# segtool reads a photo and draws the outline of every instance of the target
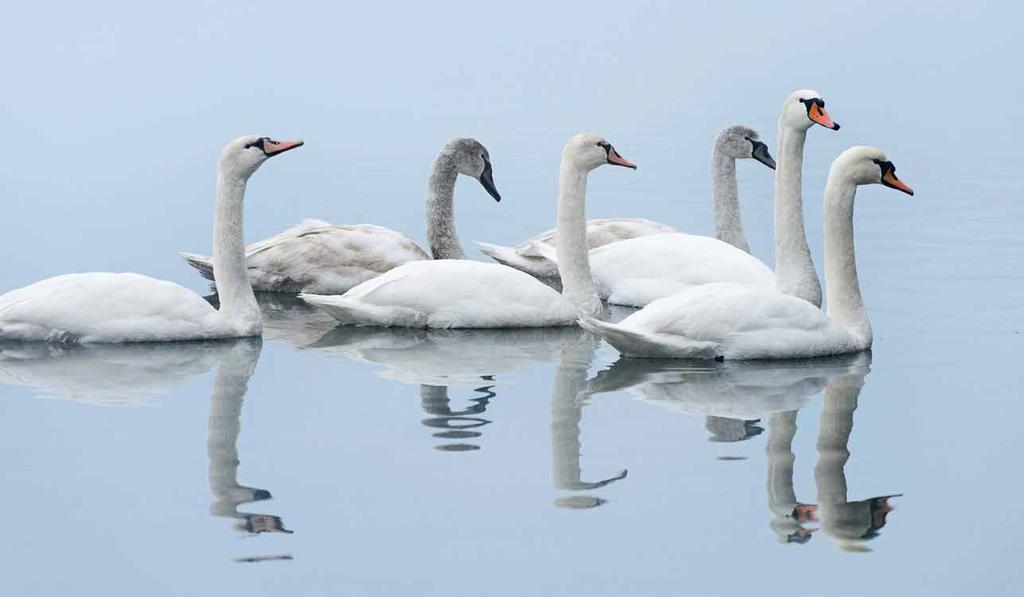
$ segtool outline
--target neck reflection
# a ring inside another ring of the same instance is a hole
[[[585,336],[580,342],[565,346],[562,350],[558,368],[556,372],[552,396],[552,420],[551,424],[552,466],[555,489],[559,491],[576,492],[586,492],[603,487],[626,477],[628,470],[623,470],[613,476],[595,481],[584,481],[582,476],[580,432],[583,408],[586,404],[587,374],[595,352],[595,338]],[[569,509],[586,509],[604,505],[608,500],[585,493],[572,493],[558,497],[554,502],[557,507]]]
[[[238,342],[223,354],[214,382],[209,404],[208,441],[208,478],[213,500],[210,506],[210,513],[215,516],[235,519],[235,529],[242,533],[253,536],[265,533],[292,533],[278,516],[270,514],[238,511],[243,504],[266,500],[272,497],[268,490],[241,485],[238,481],[238,469],[240,462],[237,446],[240,430],[240,419],[244,397],[248,388],[248,382],[254,372],[263,345],[259,339]],[[274,555],[271,559],[280,559]]]

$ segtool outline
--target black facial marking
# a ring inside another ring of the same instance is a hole
[[[824,111],[825,103],[821,98],[816,98],[804,99],[802,98],[798,101],[804,104],[808,112],[809,112],[813,105],[816,105]]]
[[[265,141],[269,141],[273,142],[272,140],[266,137],[262,137],[251,143],[246,144],[244,148],[247,149],[252,147],[256,147],[262,151],[266,155]]]

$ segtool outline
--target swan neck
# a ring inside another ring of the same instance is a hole
[[[262,329],[262,318],[248,276],[244,240],[244,196],[246,188],[246,180],[226,176],[222,172],[219,176],[214,221],[213,254],[213,266],[216,288],[220,303],[220,314],[236,324],[238,335],[258,335]]]
[[[576,307],[580,313],[599,318],[604,312],[594,284],[589,261],[585,214],[585,199],[587,183],[587,171],[563,156],[559,184],[559,197],[557,211],[556,238],[556,251],[559,272],[563,287],[563,293]]]
[[[427,237],[433,259],[464,259],[464,253],[455,229],[454,216],[454,190],[458,174],[455,162],[449,154],[441,153],[434,161],[428,183],[426,204],[427,228]]]
[[[802,202],[802,165],[806,131],[789,127],[780,122],[778,134],[779,142],[779,156],[774,184],[774,204],[773,208],[774,230],[774,250],[776,285],[780,292],[801,298],[817,306],[821,305],[821,288],[807,241]]]
[[[743,230],[737,187],[735,159],[723,153],[716,143],[712,161],[712,171],[714,211],[716,238],[749,253],[749,246]]]
[[[826,185],[824,210],[825,238],[825,275],[828,298],[827,309],[828,316],[833,320],[844,325],[858,339],[860,349],[870,346],[872,337],[871,328],[862,299],[855,257],[853,216],[856,185],[833,166]]]

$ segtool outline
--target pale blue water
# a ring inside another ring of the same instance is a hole
[[[637,173],[604,169],[592,174],[587,206],[592,217],[637,214],[703,234],[712,230],[707,157],[716,130],[737,121],[756,127],[775,151],[775,120],[781,99],[798,86],[820,89],[842,130],[809,133],[803,190],[811,243],[820,269],[820,194],[831,158],[851,144],[880,145],[917,193],[912,199],[879,186],[861,189],[856,210],[858,265],[877,340],[871,356],[824,363],[656,367],[619,361],[613,349],[575,330],[480,333],[333,330],[330,320],[284,299],[264,301],[269,328],[263,342],[60,351],[5,347],[0,366],[0,474],[6,523],[1,586],[4,595],[366,594],[427,595],[1011,595],[1020,593],[1023,520],[1019,508],[1024,338],[1021,143],[1015,126],[1024,114],[1017,61],[1020,9],[1011,3],[929,8],[894,2],[873,6],[618,3],[481,5],[432,3],[422,8],[318,7],[252,2],[230,6],[17,6],[4,21],[5,92],[0,98],[3,290],[66,271],[130,269],[205,288],[175,252],[209,250],[214,159],[223,143],[242,132],[303,137],[308,146],[267,164],[252,181],[247,200],[247,238],[258,239],[306,217],[387,225],[423,239],[422,190],[433,153],[451,136],[473,135],[489,147],[503,201],[495,205],[473,180],[458,183],[458,223],[462,239],[512,243],[552,225],[558,152],[570,134],[596,129],[641,166]],[[740,189],[753,251],[770,260],[770,172],[756,164],[740,164]],[[796,503],[817,506],[817,521],[786,518]]]

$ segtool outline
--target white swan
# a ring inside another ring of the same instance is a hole
[[[591,255],[591,265],[600,296],[611,303],[641,307],[653,301],[699,285],[717,282],[733,282],[761,289],[773,289],[802,298],[817,306],[821,304],[820,287],[807,244],[804,228],[800,183],[803,147],[807,129],[816,124],[833,129],[839,128],[824,110],[824,103],[817,91],[800,89],[785,99],[779,118],[779,153],[775,184],[774,212],[775,222],[775,273],[761,261],[745,252],[745,239],[716,220],[716,230],[726,235],[722,240],[680,233],[647,236],[623,241],[595,249]],[[725,222],[739,223],[738,218],[727,218]]]
[[[747,242],[743,232],[738,200],[735,164],[736,159],[753,158],[773,169],[776,165],[767,148],[756,131],[745,126],[732,126],[723,130],[716,138],[713,147],[711,168],[716,230],[716,237],[748,252]],[[554,253],[555,233],[554,228],[513,247],[508,247],[478,242],[481,251],[500,263],[522,270],[556,287],[560,282]],[[623,240],[651,235],[677,232],[671,227],[660,223],[638,218],[609,218],[587,220],[587,246],[592,249]]]
[[[219,278],[217,285],[221,308],[217,311],[199,295],[177,284],[132,273],[81,273],[58,276],[0,295],[0,339],[64,343],[174,341],[255,336],[263,330],[260,312],[246,275],[243,234],[243,202],[247,179],[269,158],[302,145],[302,141],[275,141],[266,137],[244,136],[229,143],[220,156],[214,224],[214,266]]]
[[[527,274],[503,265],[462,260],[438,260],[407,263],[360,285],[341,296],[301,294],[301,298],[324,309],[344,324],[433,328],[480,328],[573,325],[578,313],[596,315],[604,311],[595,290],[587,259],[585,200],[587,176],[591,170],[607,163],[633,168],[637,167],[620,156],[608,142],[595,134],[581,134],[572,138],[563,150],[560,178],[557,224],[559,269],[564,285],[563,295]]]
[[[428,181],[426,203],[428,240],[431,252],[430,256],[406,235],[384,227],[368,224],[334,225],[322,220],[307,220],[274,236],[248,246],[246,252],[250,280],[255,290],[268,292],[342,294],[357,285],[405,263],[433,258],[438,259],[464,259],[464,254],[456,234],[454,222],[454,189],[459,173],[476,179],[497,202],[501,198],[495,187],[488,151],[475,139],[454,139],[443,147],[434,161]],[[183,252],[183,257],[207,279],[214,280],[212,260],[205,256]]]
[[[871,347],[872,333],[861,295],[855,261],[853,231],[853,208],[857,185],[880,183],[912,195],[913,191],[896,177],[894,167],[880,149],[858,146],[844,151],[832,164],[825,190],[825,268],[828,303],[828,315],[805,300],[773,291],[736,284],[709,284],[656,301],[617,324],[611,324],[584,316],[580,325],[601,335],[623,354],[638,357],[757,359],[814,357],[860,351]]]

